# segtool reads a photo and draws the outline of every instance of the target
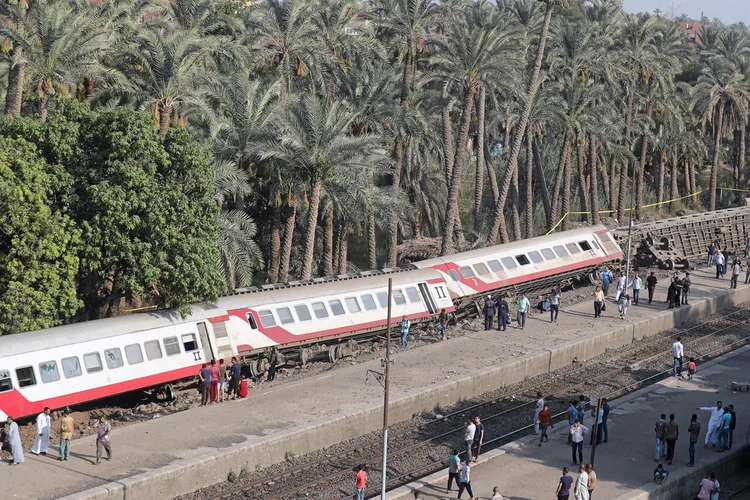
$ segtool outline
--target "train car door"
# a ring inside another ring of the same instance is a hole
[[[422,295],[425,303],[430,314],[434,314],[437,313],[437,308],[433,298],[428,287],[426,283],[419,283],[419,288]]]
[[[205,358],[208,362],[209,361],[216,359],[215,356],[214,349],[212,345],[209,333],[205,322],[198,322],[197,325],[201,343],[202,348],[204,352]]]

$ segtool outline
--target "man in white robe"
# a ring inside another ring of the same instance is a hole
[[[585,469],[582,463],[579,467],[579,475],[576,481],[575,488],[575,500],[589,500],[588,481],[588,474]]]
[[[44,411],[37,416],[36,423],[36,437],[31,452],[37,455],[41,454],[46,455],[49,446],[51,427],[51,420],[50,415],[51,411],[49,407],[45,407]]]
[[[6,440],[11,448],[12,457],[11,464],[15,465],[24,462],[24,458],[21,439],[17,423],[13,420],[12,416],[7,418],[8,427],[8,431],[6,436]]]
[[[699,407],[695,409],[706,411],[710,411],[711,415],[705,437],[705,446],[708,446],[709,444],[718,445],[722,424],[722,419],[724,412],[722,406],[722,402],[718,401],[716,407]]]

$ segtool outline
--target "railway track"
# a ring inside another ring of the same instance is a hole
[[[612,398],[661,379],[671,371],[671,356],[669,348],[675,337],[681,336],[687,356],[705,360],[750,342],[750,336],[741,328],[750,321],[750,307],[744,307],[685,329],[675,331],[604,354],[582,365],[574,365],[547,379],[540,385],[523,387],[497,394],[493,392],[485,399],[450,413],[389,435],[389,477],[386,485],[390,489],[445,467],[445,458],[461,439],[466,417],[480,414],[486,427],[484,450],[499,446],[529,431],[534,426],[530,424],[536,389],[544,392],[556,420],[565,414],[568,400],[579,392]],[[320,498],[349,498],[346,494],[355,464],[365,463],[370,470],[371,484],[380,484],[381,440],[377,438],[322,458],[300,464],[206,497],[212,499],[249,498],[280,499],[311,495]],[[379,492],[379,486],[368,490],[368,496]]]

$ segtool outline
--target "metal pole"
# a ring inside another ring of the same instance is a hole
[[[633,226],[633,209],[634,211],[633,202],[634,194],[633,192],[635,187],[633,182],[631,184],[630,195],[631,206],[629,212],[628,236],[627,241],[626,263],[625,280],[625,287],[622,293],[627,293],[631,263],[632,230]],[[635,168],[634,173],[635,175]]]
[[[392,279],[389,277],[388,284],[387,328],[386,341],[386,355],[385,372],[383,420],[383,444],[382,469],[381,500],[386,500],[387,466],[388,427],[389,407],[389,385],[390,363],[391,327],[392,299]]]
[[[596,408],[596,413],[594,417],[594,422],[592,434],[592,444],[590,458],[590,463],[593,467],[595,459],[596,449],[598,438],[599,416],[602,406],[602,399],[601,396],[598,400]]]

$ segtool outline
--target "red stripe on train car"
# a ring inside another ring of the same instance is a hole
[[[215,323],[229,321],[229,315],[224,315],[222,316],[215,317],[211,318],[207,318],[210,323]]]

